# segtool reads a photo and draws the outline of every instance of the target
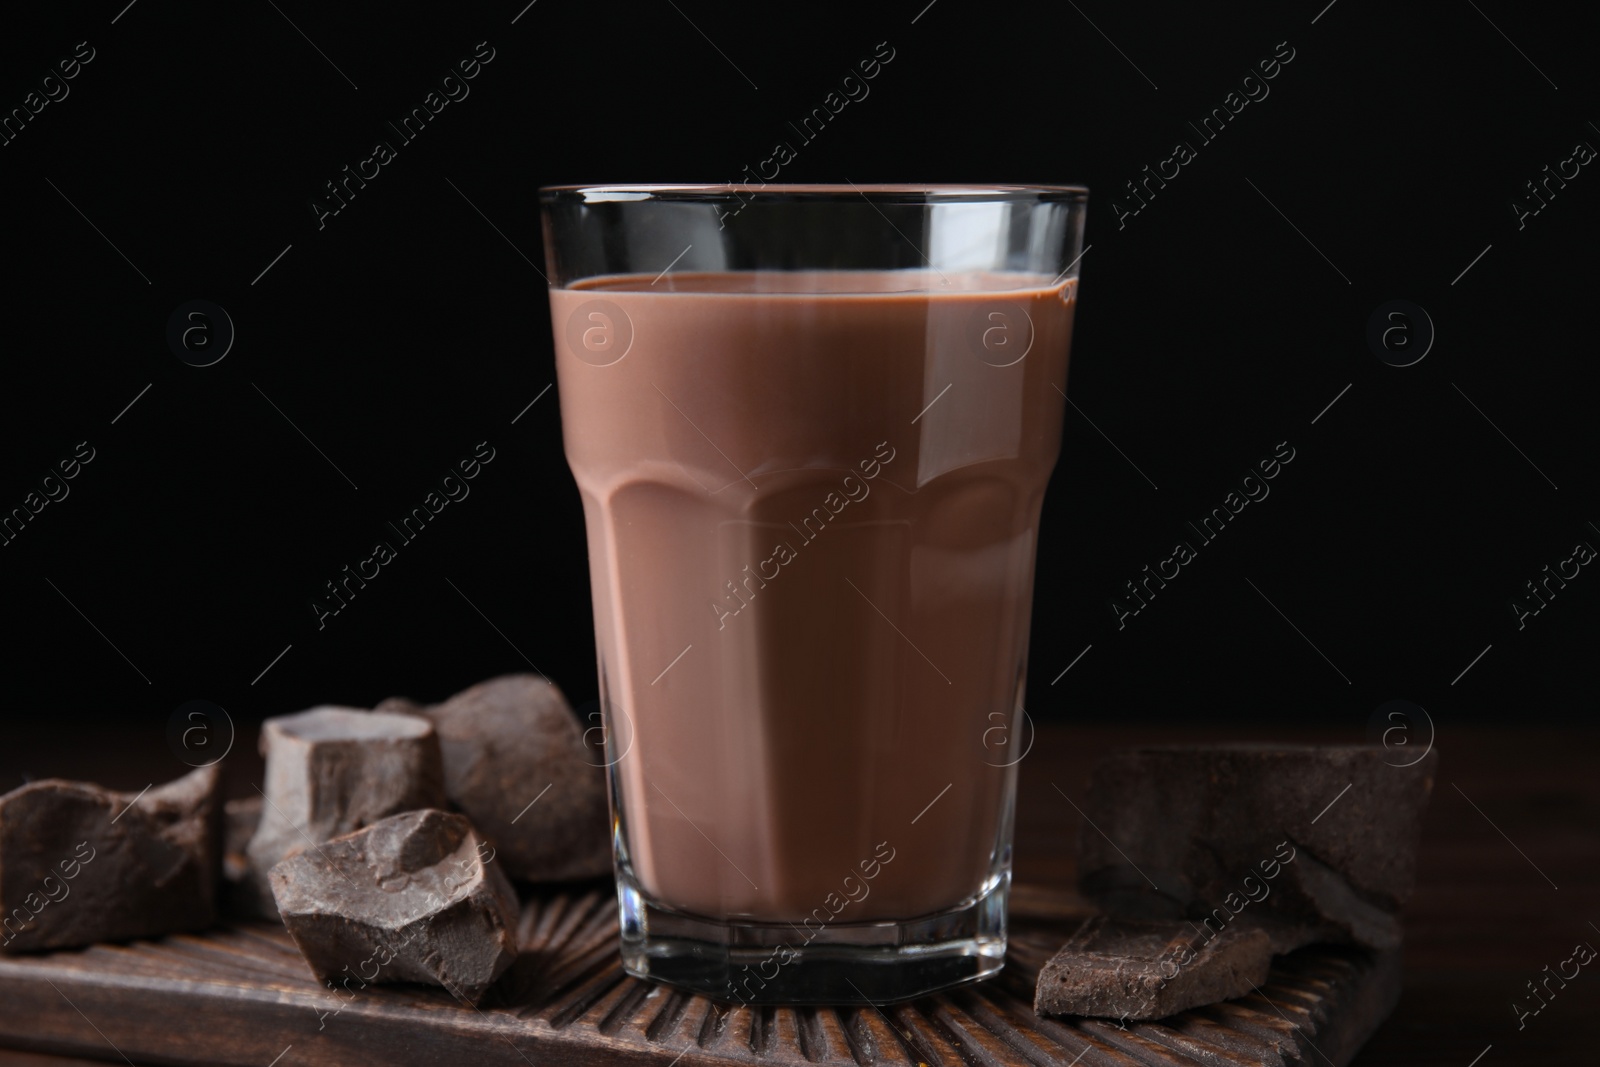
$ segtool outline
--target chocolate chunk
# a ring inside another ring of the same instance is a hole
[[[93,784],[54,780],[35,781],[0,798],[0,951],[13,952],[68,947],[202,929],[213,922],[222,841],[218,766],[208,765],[164,785],[137,794],[109,791]]]
[[[519,674],[499,677],[464,690],[443,703],[419,710],[436,726],[442,747],[446,791],[450,799],[496,847],[498,859],[512,878],[533,882],[577,880],[611,874],[612,864],[605,776],[600,758],[584,745],[583,730],[557,686],[538,675]],[[391,698],[378,706],[396,711],[418,707],[403,698]]]
[[[272,869],[269,877],[278,908],[289,933],[319,980],[354,993],[369,983],[418,982],[441,985],[461,999],[475,1004],[516,956],[517,897],[489,849],[463,816],[434,809],[399,814],[287,858]]]
[[[262,915],[275,916],[265,874],[280,860],[337,836],[365,827],[395,813],[445,806],[441,760],[437,736],[427,721],[411,716],[326,706],[266,720],[259,742],[266,761],[264,803],[260,823],[247,848],[250,870],[244,889]]]
[[[1089,789],[1079,841],[1080,888],[1109,912],[1127,917],[1208,919],[1218,929],[1240,915],[1269,932],[1279,953],[1315,940],[1350,942],[1377,949],[1400,943],[1399,913],[1414,886],[1417,840],[1439,757],[1435,751],[1405,767],[1394,765],[1392,751],[1376,746],[1237,745],[1156,747],[1115,752],[1096,766]]]
[[[1034,1007],[1038,1014],[1092,1016],[1132,1020],[1160,1019],[1190,1008],[1243,996],[1266,981],[1272,958],[1270,939],[1261,930],[1234,926],[1215,932],[1191,922],[1122,920],[1097,915],[1085,921],[1061,950],[1039,971]]]

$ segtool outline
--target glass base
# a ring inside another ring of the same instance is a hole
[[[990,977],[1004,967],[1009,870],[997,874],[979,895],[954,910],[907,921],[840,924],[814,929],[790,924],[714,920],[673,910],[654,902],[626,874],[618,880],[623,964],[628,974],[680,987],[727,1004],[879,1004],[912,998]]]

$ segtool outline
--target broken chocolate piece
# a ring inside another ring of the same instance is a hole
[[[464,690],[444,702],[418,711],[435,725],[442,749],[446,791],[451,801],[497,849],[497,858],[512,878],[534,882],[577,880],[611,874],[612,863],[605,775],[596,755],[584,745],[583,729],[557,686],[536,674],[501,676]],[[390,698],[378,707],[398,711],[417,706],[402,698]]]
[[[263,915],[275,916],[265,874],[279,861],[302,850],[400,812],[445,806],[439,741],[428,721],[411,716],[327,706],[265,720],[259,742],[266,761],[264,803],[258,828],[246,848],[251,870],[244,888]]]
[[[68,947],[202,929],[213,922],[221,846],[221,807],[218,793],[219,767],[209,764],[167,784],[137,794],[114,792],[92,784],[51,779],[30,783],[0,798],[0,951],[13,952]]]
[[[370,983],[419,982],[441,985],[461,999],[475,1004],[515,957],[518,907],[514,892],[498,865],[484,860],[492,854],[463,815],[423,809],[392,816],[363,829],[298,853],[275,866],[269,876],[276,903],[290,935],[320,980],[353,993]]]
[[[1079,876],[1081,889],[1109,912],[1127,917],[1209,919],[1217,929],[1241,915],[1269,932],[1279,953],[1319,939],[1387,949],[1400,943],[1399,913],[1414,885],[1416,847],[1439,756],[1433,751],[1410,766],[1394,766],[1383,747],[1240,744],[1155,747],[1115,752],[1096,766],[1089,789],[1079,841]]]
[[[1040,1014],[1090,1016],[1132,1020],[1160,1019],[1190,1008],[1243,996],[1266,981],[1272,958],[1270,939],[1260,930],[1235,926],[1216,932],[1190,922],[1125,920],[1097,916],[1089,919],[1039,972],[1035,996],[1035,1011]]]

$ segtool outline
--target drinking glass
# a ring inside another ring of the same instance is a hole
[[[1029,742],[1023,702],[1039,510],[1058,453],[1087,191],[1073,186],[843,185],[645,185],[547,187],[541,199],[565,452],[584,504],[613,825],[623,958],[627,971],[731,1002],[883,1003],[982,978],[1003,966],[1017,764]]]

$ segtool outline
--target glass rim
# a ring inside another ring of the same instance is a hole
[[[930,203],[1086,202],[1090,191],[1085,185],[1040,184],[844,183],[770,183],[753,186],[744,183],[672,184],[569,184],[540,186],[538,192],[541,203],[550,204],[561,202],[596,203],[658,201],[702,202],[727,200],[806,201],[821,202],[862,197],[869,202]]]

